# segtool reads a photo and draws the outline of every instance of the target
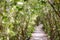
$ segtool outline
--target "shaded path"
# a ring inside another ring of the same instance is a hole
[[[41,23],[39,26],[35,27],[35,30],[33,34],[32,32],[32,38],[31,36],[30,40],[48,40],[47,36],[43,30],[42,28],[43,26]]]

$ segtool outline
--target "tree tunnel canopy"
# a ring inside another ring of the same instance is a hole
[[[43,26],[43,30],[47,33],[45,34],[48,34],[48,37],[52,40],[60,40],[60,0],[0,0],[0,40],[27,40],[27,38],[31,37],[32,32],[33,34],[34,28],[36,25],[39,25],[39,23],[42,23],[44,27]]]

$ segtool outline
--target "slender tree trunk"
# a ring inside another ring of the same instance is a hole
[[[51,18],[51,14],[49,14],[48,13],[47,18],[49,22],[50,28],[50,40],[53,40],[54,36],[53,24],[53,22]]]
[[[47,2],[51,5],[51,6],[56,14],[60,17],[60,11],[56,11],[56,9],[53,4],[52,5],[50,1]]]
[[[7,36],[7,40],[9,40],[9,36]]]
[[[7,31],[6,34],[6,39],[9,40],[9,35]],[[8,31],[9,28],[7,26],[6,30]]]

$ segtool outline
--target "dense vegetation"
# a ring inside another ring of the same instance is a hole
[[[60,40],[60,0],[0,0],[0,40],[27,40],[30,36],[31,38],[31,34],[34,30],[34,28],[37,24],[38,26],[40,22],[41,23],[45,26],[43,28],[46,33],[47,33],[49,38],[52,40]]]

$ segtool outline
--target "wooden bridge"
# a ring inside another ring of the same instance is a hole
[[[35,27],[35,31],[33,32],[31,37],[30,40],[49,40],[47,36],[47,33],[46,35],[42,28],[43,26],[43,24],[39,24],[41,25]]]

